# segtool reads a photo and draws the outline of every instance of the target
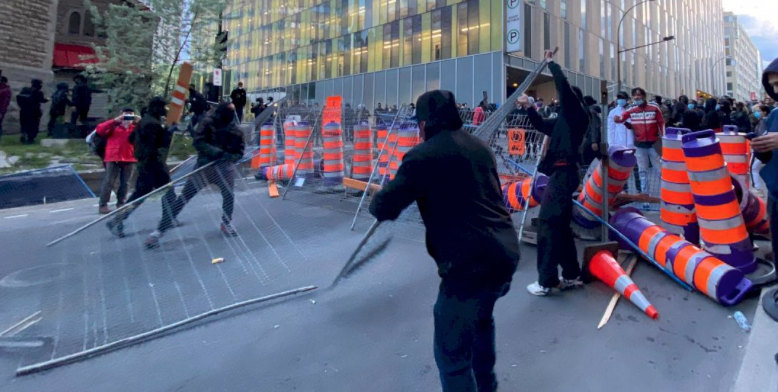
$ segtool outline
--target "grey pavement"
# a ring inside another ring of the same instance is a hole
[[[0,299],[0,329],[40,309],[43,320],[21,335],[54,337],[54,341],[41,351],[17,353],[0,351],[0,391],[433,391],[441,389],[432,353],[432,309],[439,281],[433,261],[427,255],[417,228],[395,227],[401,232],[385,253],[334,289],[326,290],[370,222],[362,218],[355,232],[348,231],[352,216],[341,211],[356,207],[342,204],[335,208],[300,202],[306,196],[301,193],[285,201],[267,199],[265,189],[256,185],[238,194],[235,223],[240,239],[226,239],[216,231],[220,199],[214,194],[198,195],[181,215],[182,227],[170,231],[160,251],[143,251],[138,245],[159,216],[159,206],[150,200],[132,219],[127,240],[113,239],[101,225],[48,250],[42,244],[96,217],[90,200],[41,207],[0,211]],[[592,391],[615,390],[646,391],[730,391],[741,370],[744,354],[754,342],[757,330],[749,336],[728,316],[740,309],[753,321],[757,299],[750,299],[734,308],[723,308],[699,293],[688,293],[645,262],[639,264],[632,277],[661,314],[656,322],[622,299],[609,323],[601,330],[595,329],[613,292],[600,283],[544,299],[528,295],[524,287],[536,278],[534,246],[525,245],[511,291],[496,306],[498,356],[497,369],[502,391]],[[322,287],[313,293],[217,315],[205,321],[134,346],[34,375],[14,377],[15,369],[161,326],[225,304],[307,285]],[[226,257],[223,264],[211,265],[211,256]]]

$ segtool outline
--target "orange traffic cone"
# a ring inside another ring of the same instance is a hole
[[[613,255],[617,253],[618,249],[618,243],[610,243],[602,245],[587,248],[585,255],[584,269],[585,279],[590,279],[590,276],[594,276],[614,289],[628,299],[651,318],[658,319],[658,312],[645,297],[637,286],[621,267],[615,259]]]

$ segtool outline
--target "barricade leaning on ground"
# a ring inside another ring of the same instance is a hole
[[[90,190],[70,164],[43,169],[33,170],[0,176],[0,209],[46,204],[95,197],[94,193]]]

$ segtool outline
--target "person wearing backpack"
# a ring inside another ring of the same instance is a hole
[[[57,91],[52,95],[50,108],[49,111],[49,120],[47,128],[47,135],[51,137],[59,119],[64,117],[66,111],[71,102],[68,96],[69,88],[66,83],[59,83],[57,86]]]
[[[0,75],[0,137],[2,136],[3,130],[2,124],[8,108],[10,104],[11,100],[12,93],[6,77]]]
[[[20,141],[24,144],[34,144],[36,138],[40,127],[40,122],[42,115],[41,104],[48,102],[42,91],[43,84],[41,80],[37,79],[32,79],[30,87],[24,87],[17,96],[17,103],[20,108],[20,120],[21,132]]]
[[[125,108],[119,116],[99,124],[95,133],[106,140],[105,155],[105,172],[101,188],[99,202],[99,214],[109,214],[108,202],[115,183],[118,179],[119,183],[117,194],[117,208],[121,208],[126,200],[128,183],[137,161],[134,155],[134,146],[128,139],[134,131],[139,119],[132,108]]]

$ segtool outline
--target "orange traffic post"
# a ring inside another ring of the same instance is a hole
[[[671,127],[666,129],[662,142],[662,160],[660,197],[661,201],[660,212],[660,218],[663,227],[675,234],[682,235],[688,241],[695,244],[699,244],[699,226],[684,156],[682,146],[682,135],[692,132],[688,129]]]
[[[618,253],[619,245],[615,242],[612,242],[589,247],[584,251],[584,263],[583,267],[584,279],[589,281],[592,275],[624,296],[648,316],[653,319],[658,319],[658,313],[654,306],[650,303],[634,282],[627,274],[618,263],[614,257]]]

